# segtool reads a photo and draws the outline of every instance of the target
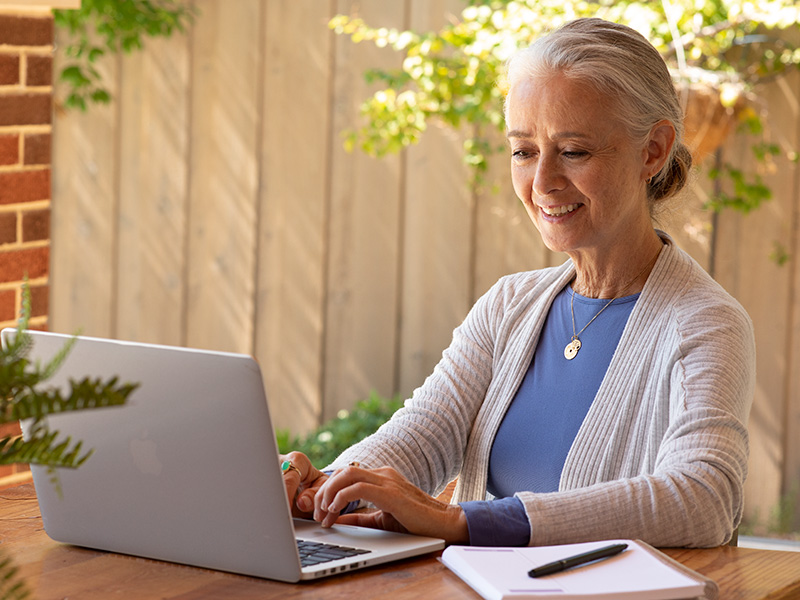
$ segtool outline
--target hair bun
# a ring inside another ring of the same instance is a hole
[[[677,142],[671,159],[653,179],[649,185],[648,193],[651,201],[656,202],[669,198],[677,194],[686,184],[688,180],[693,161],[691,153],[684,143]]]

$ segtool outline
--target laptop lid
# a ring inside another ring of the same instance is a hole
[[[71,378],[118,376],[121,382],[140,383],[126,405],[48,416],[49,426],[95,450],[93,455],[77,470],[56,469],[60,492],[47,467],[31,466],[46,533],[54,540],[104,550],[285,581],[314,578],[443,548],[442,540],[338,525],[328,531],[311,522],[296,522],[303,536],[341,545],[372,546],[366,554],[301,569],[293,522],[279,466],[278,453],[258,363],[251,356],[79,336],[68,356],[48,385],[64,385]],[[71,336],[31,331],[33,343],[29,357],[43,362],[54,356]],[[4,341],[17,332],[9,328],[2,332]],[[22,422],[24,434],[29,424]]]

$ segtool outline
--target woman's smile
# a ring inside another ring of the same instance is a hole
[[[552,206],[542,206],[541,209],[546,215],[552,217],[556,217],[571,213],[579,208],[582,204],[566,204],[568,205]]]

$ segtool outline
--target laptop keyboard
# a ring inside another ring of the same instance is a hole
[[[297,540],[298,549],[300,556],[302,567],[311,566],[343,558],[370,553],[370,550],[361,549],[322,543],[304,540]]]

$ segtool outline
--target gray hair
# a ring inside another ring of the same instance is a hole
[[[653,212],[656,204],[677,194],[686,184],[692,163],[691,154],[683,142],[683,111],[667,66],[658,52],[647,39],[632,28],[597,18],[583,18],[569,22],[513,55],[507,65],[507,80],[509,93],[521,79],[559,72],[592,85],[597,92],[615,99],[618,109],[617,116],[634,140],[643,142],[654,125],[663,119],[669,121],[675,129],[676,137],[669,156],[661,170],[648,183],[648,198]]]

